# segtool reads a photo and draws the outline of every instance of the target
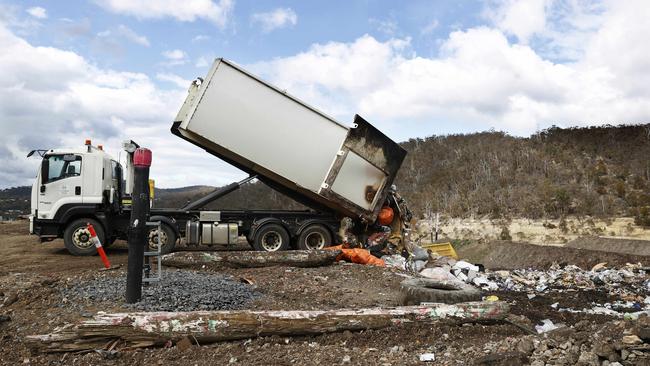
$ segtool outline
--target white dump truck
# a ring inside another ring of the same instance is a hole
[[[174,209],[152,208],[150,220],[163,222],[161,232],[154,228],[149,232],[150,245],[154,246],[159,235],[165,252],[172,251],[178,240],[184,237],[185,245],[235,244],[240,236],[245,236],[254,249],[269,251],[285,250],[290,248],[315,249],[338,242],[338,231],[341,219],[346,216],[365,224],[372,224],[385,201],[390,187],[407,152],[359,116],[349,126],[341,123],[283,91],[263,81],[228,60],[216,59],[205,79],[195,79],[171,129],[172,133],[204,149],[209,153],[250,174],[249,178],[219,189],[183,207]],[[34,150],[28,156],[38,153],[42,158],[41,168],[32,189],[30,232],[45,241],[63,237],[67,249],[74,255],[91,255],[95,253],[86,224],[93,223],[103,244],[126,238],[131,209],[130,200],[132,180],[132,154],[138,146],[134,141],[126,141],[123,145],[126,155],[125,166],[88,141],[81,149]],[[312,209],[303,211],[273,210],[202,210],[203,206],[233,191],[254,177]]]

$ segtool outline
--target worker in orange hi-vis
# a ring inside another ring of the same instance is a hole
[[[91,235],[91,240],[94,244],[100,256],[105,268],[108,269],[112,266],[111,265],[107,256],[92,224],[88,223],[87,222],[87,227]]]

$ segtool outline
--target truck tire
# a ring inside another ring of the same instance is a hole
[[[481,291],[472,286],[459,281],[440,281],[424,278],[413,278],[402,281],[400,290],[403,305],[418,305],[425,302],[436,303],[445,303],[449,304],[472,301],[480,301],[482,296]]]
[[[303,250],[312,250],[321,249],[327,246],[332,245],[332,238],[330,233],[328,229],[322,225],[316,224],[309,226],[302,231],[298,238],[297,245],[298,249]]]
[[[160,240],[162,245],[161,252],[163,254],[168,254],[174,250],[177,239],[175,231],[168,225],[162,223],[161,228],[162,233],[158,233],[158,227],[152,227],[148,230],[147,234],[148,246],[148,251],[157,251],[158,235],[161,235]]]
[[[289,235],[285,229],[281,225],[271,223],[263,226],[256,231],[253,242],[253,248],[258,251],[265,251],[269,252],[282,251],[289,249],[289,244],[290,240]]]
[[[105,244],[105,236],[104,229],[100,223],[93,219],[85,218],[81,218],[75,220],[68,224],[64,232],[64,241],[66,249],[73,255],[78,256],[87,256],[94,255],[98,252],[90,239],[90,233],[87,227],[88,223],[92,224],[95,230],[100,243]]]

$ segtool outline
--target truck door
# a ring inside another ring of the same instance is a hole
[[[74,154],[54,154],[45,156],[42,163],[40,176],[41,182],[38,193],[38,218],[43,219],[53,219],[59,208],[65,204],[78,204],[82,203],[82,178],[81,174],[82,162],[82,157]]]

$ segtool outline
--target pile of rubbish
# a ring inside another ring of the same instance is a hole
[[[510,271],[496,271],[488,273],[488,278],[496,284],[499,290],[535,293],[542,293],[550,291],[565,292],[563,291],[583,290],[606,289],[613,295],[617,295],[623,298],[635,298],[640,293],[647,293],[650,289],[650,283],[645,268],[638,264],[629,264],[622,268],[614,269],[605,267],[606,264],[602,263],[589,270],[585,270],[573,265],[568,265],[564,267],[555,264],[547,270],[539,270],[525,269]]]
[[[608,292],[610,299],[614,297],[621,300],[599,303],[593,302],[590,308],[577,309],[561,307],[556,303],[551,306],[558,311],[606,315],[630,319],[634,319],[643,314],[650,314],[650,279],[647,268],[639,264],[628,264],[620,268],[608,268],[606,263],[599,263],[588,271],[574,265],[561,266],[556,263],[546,270],[526,269],[489,271],[484,269],[482,265],[439,255],[416,246],[411,248],[408,258],[398,254],[383,256],[382,259],[388,267],[398,268],[416,275],[440,281],[457,281],[470,284],[486,292],[497,291],[523,292],[531,299],[541,294],[554,293],[569,293],[588,290]]]

